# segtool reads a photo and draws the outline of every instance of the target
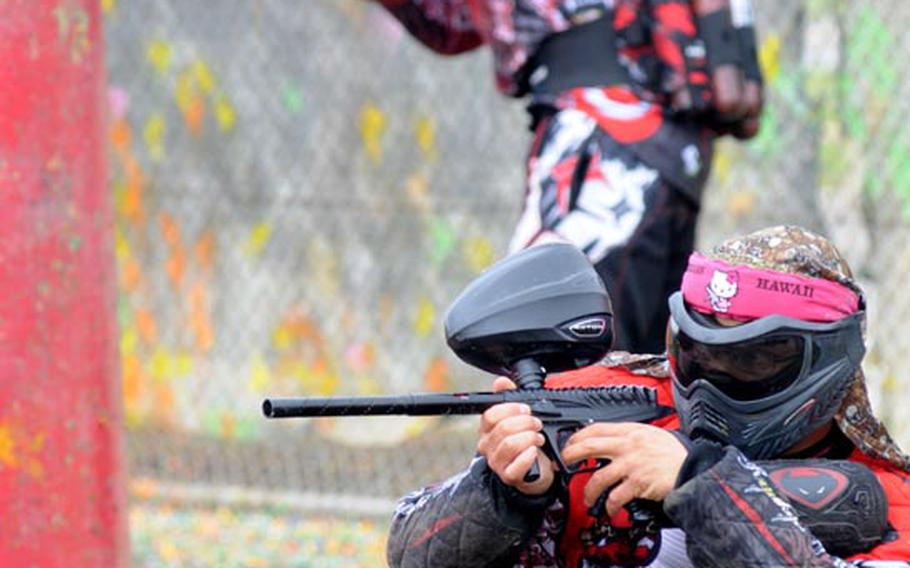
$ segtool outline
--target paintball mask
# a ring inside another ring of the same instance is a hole
[[[671,317],[668,325],[667,352],[673,380],[673,395],[683,430],[691,437],[706,437],[735,446],[751,459],[774,458],[833,418],[858,371],[865,351],[862,332],[865,314],[859,297],[852,291],[832,281],[741,266],[734,267],[693,254],[681,290],[669,298]],[[744,322],[731,327],[719,324],[716,315]]]

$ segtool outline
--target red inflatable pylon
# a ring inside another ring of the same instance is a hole
[[[101,12],[98,0],[5,0],[0,11],[0,567],[112,567],[128,565],[129,555],[115,307],[116,302],[112,212],[105,167],[105,87]]]

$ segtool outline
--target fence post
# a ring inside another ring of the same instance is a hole
[[[125,566],[129,558],[115,308],[115,276],[111,203],[106,181],[104,116],[105,88],[101,11],[98,0],[5,0],[0,15],[0,315],[0,566]]]

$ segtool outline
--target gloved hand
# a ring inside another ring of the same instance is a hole
[[[657,55],[664,65],[663,89],[669,94],[671,110],[703,122],[721,135],[729,134],[746,140],[757,134],[763,103],[763,88],[761,70],[758,62],[751,0],[651,0],[651,37]]]

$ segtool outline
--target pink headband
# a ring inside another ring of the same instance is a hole
[[[698,312],[709,314],[719,314],[739,320],[750,320],[776,314],[806,321],[821,322],[836,321],[856,312],[859,305],[859,296],[848,288],[834,281],[744,266],[732,266],[722,261],[707,258],[694,252],[690,257],[681,287],[685,301]]]

